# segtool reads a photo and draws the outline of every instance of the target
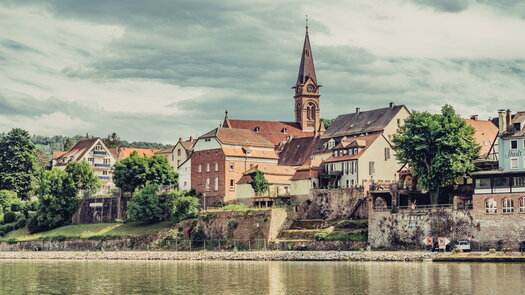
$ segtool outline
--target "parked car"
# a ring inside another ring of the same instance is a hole
[[[465,252],[467,252],[471,251],[471,245],[469,241],[458,241],[456,245],[455,244],[454,249],[459,249]]]

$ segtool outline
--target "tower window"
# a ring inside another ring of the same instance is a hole
[[[316,111],[316,107],[314,103],[310,102],[307,106],[307,119],[310,120],[315,120]]]

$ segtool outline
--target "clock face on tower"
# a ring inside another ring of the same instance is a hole
[[[307,90],[310,94],[311,93],[315,92],[315,86],[311,84],[307,86]]]

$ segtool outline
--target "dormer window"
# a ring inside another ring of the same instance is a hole
[[[260,133],[260,127],[258,126],[257,125],[254,129],[255,132]]]
[[[330,139],[328,143],[328,148],[330,149],[334,147],[335,145],[335,141],[334,139]]]
[[[287,134],[287,128],[283,127],[285,128],[282,128],[281,132],[284,134]]]
[[[520,131],[521,129],[521,123],[514,123],[514,130],[516,131]]]
[[[337,151],[334,151],[333,154],[334,157],[337,157]]]
[[[348,153],[349,155],[353,155],[352,150],[353,149],[348,149]]]
[[[358,154],[358,148],[354,148],[353,154],[354,152],[354,154]]]

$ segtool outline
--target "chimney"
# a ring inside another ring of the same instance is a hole
[[[478,115],[471,115],[470,119],[473,120],[478,120]]]
[[[511,129],[512,126],[513,128],[512,121],[512,114],[510,110],[511,109],[507,109],[506,114],[506,124],[507,130]]]
[[[507,123],[506,116],[506,111],[502,109],[501,109],[499,110],[498,111],[498,123],[499,133],[502,134],[506,132],[507,130],[507,126],[506,121]]]
[[[390,102],[389,105],[390,108],[392,108],[396,105],[395,104],[394,102]]]
[[[193,137],[191,135],[189,138],[190,143],[193,139]]]
[[[181,137],[180,136],[179,141],[183,141],[183,138]]]
[[[358,106],[356,109],[356,114],[359,114],[360,113],[360,109]]]

